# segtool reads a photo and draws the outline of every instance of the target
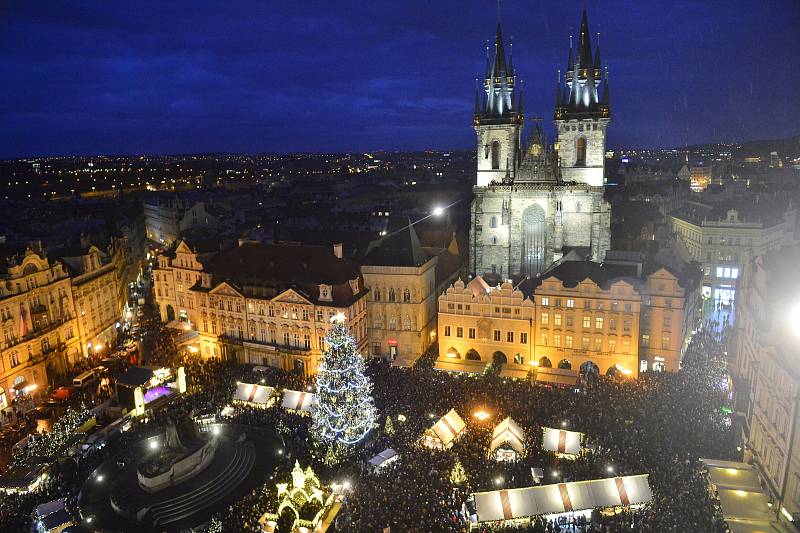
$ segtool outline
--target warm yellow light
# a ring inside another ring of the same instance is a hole
[[[484,421],[490,417],[489,413],[483,410],[477,410],[473,415],[475,418],[481,421]]]
[[[189,348],[189,352],[192,353],[197,353],[199,351],[197,347],[193,346],[190,346]]]
[[[534,360],[535,361],[531,361],[530,365],[533,367],[537,367],[541,365],[540,364],[539,362]]]
[[[446,356],[450,358],[454,358],[456,357],[456,353],[451,351],[446,354]]]
[[[730,468],[726,469],[728,473],[732,475],[736,475],[738,474],[738,470],[734,468]]]

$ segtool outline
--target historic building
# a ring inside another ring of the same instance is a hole
[[[439,297],[439,354],[436,369],[482,373],[490,362],[500,366],[501,376],[524,377],[531,371],[535,380],[563,383],[571,376],[573,383],[579,374],[619,374],[635,377],[642,371],[678,371],[687,340],[697,325],[699,306],[698,291],[700,274],[682,274],[662,265],[631,257],[615,257],[612,253],[612,260],[601,263],[565,258],[538,278],[524,281],[514,288],[509,281],[493,288],[478,276],[465,285],[460,280]]]
[[[759,471],[763,484],[769,492],[775,515],[795,521],[800,520],[800,400],[800,374],[797,363],[800,353],[800,290],[797,280],[797,265],[800,261],[800,247],[787,247],[780,250],[771,251],[752,260],[743,272],[736,301],[735,362],[731,367],[734,387],[736,419],[745,461],[753,463]]]
[[[548,145],[539,123],[535,123],[526,144],[522,140],[524,125],[523,103],[511,57],[506,60],[501,27],[498,22],[493,57],[487,57],[487,66],[482,90],[476,90],[473,124],[477,135],[477,170],[471,214],[470,251],[470,270],[472,274],[497,279],[536,277],[570,250],[578,250],[584,256],[601,262],[610,246],[610,207],[603,197],[606,132],[610,121],[608,78],[603,79],[599,46],[592,52],[587,15],[584,10],[577,48],[570,47],[565,77],[559,73],[554,117],[558,137],[555,146]]]
[[[703,270],[703,296],[718,305],[729,307],[735,299],[737,281],[752,259],[770,250],[797,242],[798,226],[797,211],[783,199],[754,196],[754,200],[710,204],[691,202],[671,214],[670,221],[672,230],[685,246],[692,258],[700,264]]]
[[[331,327],[331,318],[342,312],[362,354],[367,352],[366,296],[368,291],[356,264],[342,257],[341,248],[297,245],[269,245],[252,242],[242,242],[234,248],[203,254],[195,252],[187,242],[181,241],[173,254],[161,255],[154,276],[156,298],[163,320],[181,320],[198,331],[197,347],[202,357],[226,357],[245,363],[274,366],[306,376],[316,373],[324,345],[323,339]]]

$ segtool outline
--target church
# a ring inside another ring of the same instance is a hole
[[[511,55],[506,59],[501,26],[498,21],[493,57],[487,50],[487,61],[483,87],[476,89],[473,125],[477,136],[477,169],[471,213],[469,273],[496,280],[533,278],[570,252],[601,262],[610,246],[610,206],[604,198],[604,163],[606,132],[610,122],[608,75],[603,73],[598,42],[593,53],[587,13],[584,9],[576,48],[571,37],[566,73],[558,74],[554,118],[557,134],[556,144],[548,144],[538,120],[534,122],[527,140],[523,142],[524,119],[522,94],[519,89]]]

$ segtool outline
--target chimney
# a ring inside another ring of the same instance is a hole
[[[202,287],[205,288],[211,288],[212,280],[212,274],[210,273],[203,272],[201,275],[201,279]]]
[[[342,259],[343,257],[343,244],[341,243],[334,243],[333,246],[333,250],[334,254],[337,258]]]

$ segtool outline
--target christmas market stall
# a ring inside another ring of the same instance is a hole
[[[542,446],[544,450],[553,452],[560,457],[574,458],[581,454],[585,436],[583,433],[558,429],[543,427],[543,435]]]
[[[455,409],[452,409],[436,422],[433,427],[427,430],[423,436],[422,443],[426,446],[433,449],[449,449],[455,440],[464,430],[466,425]]]
[[[311,393],[299,391],[290,390],[286,389],[282,399],[282,407],[289,411],[294,411],[300,413],[310,413],[315,400],[315,395]]]
[[[565,515],[575,516],[582,514],[590,519],[592,509],[634,508],[652,501],[652,495],[647,474],[548,485],[477,493],[473,494],[476,512],[473,518],[473,527],[487,523],[518,524],[523,525],[529,523],[531,518],[538,516],[544,516],[550,519]]]
[[[524,432],[514,420],[508,417],[496,426],[493,431],[493,435],[489,450],[490,456],[499,461],[512,461],[517,459],[524,451]]]
[[[389,448],[371,458],[368,462],[374,470],[378,470],[384,466],[392,462],[397,460],[399,456],[395,450],[391,448]]]
[[[271,387],[257,384],[238,382],[234,393],[233,401],[236,402],[262,407],[270,407],[274,402],[273,394],[275,390]]]

